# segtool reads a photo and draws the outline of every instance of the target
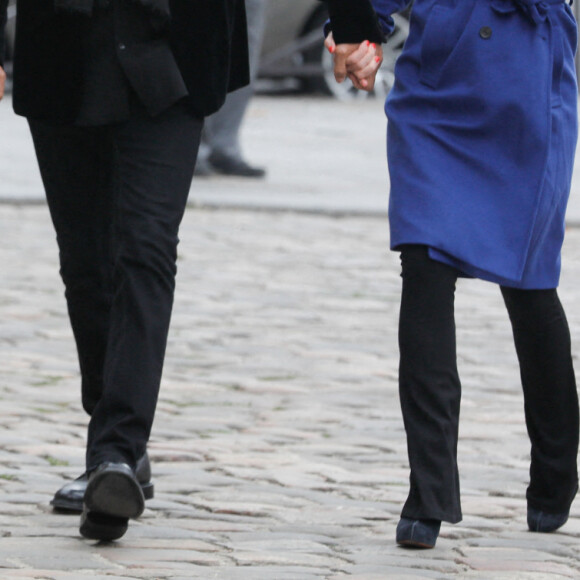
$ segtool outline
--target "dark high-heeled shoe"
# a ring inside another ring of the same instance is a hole
[[[429,549],[435,546],[439,534],[441,523],[439,520],[434,520],[430,519],[420,520],[411,519],[402,517],[398,523],[396,533],[396,543],[405,547],[416,548]]]
[[[555,531],[566,523],[569,517],[569,511],[557,514],[552,514],[541,511],[531,507],[528,507],[527,514],[527,522],[530,531],[535,532],[549,533]]]

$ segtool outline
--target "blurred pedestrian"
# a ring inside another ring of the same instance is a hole
[[[245,160],[240,141],[240,135],[242,124],[255,89],[254,85],[259,69],[260,55],[264,31],[266,0],[246,0],[251,84],[228,95],[224,106],[217,112],[207,118],[204,127],[198,161],[195,172],[196,175],[209,175],[215,172],[225,175],[254,178],[261,178],[265,176],[265,169],[251,165]]]
[[[83,508],[79,533],[88,538],[112,541],[126,533],[129,519],[140,516],[146,498],[153,494],[146,448],[157,402],[174,293],[178,233],[192,178],[204,117],[220,108],[227,91],[246,85],[249,79],[244,0],[216,0],[210,3],[181,0],[18,0],[13,95],[14,110],[28,119],[60,251],[60,264],[70,319],[78,352],[82,381],[82,404],[90,416],[86,457],[86,474],[57,492],[52,504],[74,510]],[[0,24],[6,21],[7,0],[0,0]]]
[[[396,82],[385,104],[388,118],[388,156],[391,184],[389,211],[392,249],[401,252],[403,282],[399,332],[400,358],[399,387],[411,469],[410,492],[397,528],[397,543],[426,549],[435,546],[442,521],[454,523],[462,519],[457,461],[458,426],[461,390],[456,361],[454,294],[458,277],[476,277],[499,284],[511,320],[523,387],[525,416],[531,446],[530,483],[527,490],[527,521],[530,532],[552,532],[565,523],[578,488],[577,462],[579,425],[578,400],[567,320],[557,294],[565,212],[569,195],[577,136],[577,89],[574,60],[578,28],[569,5],[563,0],[464,0],[457,2],[414,0],[409,36],[395,70]],[[368,49],[336,48],[332,36],[327,37],[328,50],[345,53],[337,63],[337,79],[349,75],[364,89],[369,75]],[[391,14],[406,7],[408,0],[372,0],[386,36],[394,26]],[[357,0],[335,0],[339,6],[353,6]]]

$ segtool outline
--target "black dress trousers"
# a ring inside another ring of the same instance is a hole
[[[123,461],[133,465],[144,452],[152,424],[158,395],[174,293],[179,225],[186,205],[203,123],[179,103],[152,120],[145,112],[117,125],[93,127],[58,126],[31,120],[30,125],[60,252],[61,275],[65,285],[68,310],[77,346],[82,376],[82,399],[85,410],[91,415],[87,449],[87,469],[92,468],[104,461]]]
[[[105,461],[127,462],[134,467],[138,458],[144,453],[153,421],[158,394],[174,294],[178,230],[185,208],[194,168],[203,122],[178,103],[154,119],[144,112],[116,125],[93,127],[60,126],[29,120],[60,252],[61,275],[64,282],[68,309],[77,347],[81,369],[83,406],[90,415],[87,450],[87,470]]]
[[[61,274],[80,363],[83,407],[90,416],[86,462],[89,471],[103,462],[125,462],[133,467],[144,453],[153,422],[159,389],[174,293],[179,225],[184,212],[195,165],[203,122],[186,103],[187,91],[165,35],[154,26],[149,14],[137,3],[114,0],[97,2],[83,40],[83,71],[82,98],[75,122],[67,124],[28,118],[60,252]]]
[[[83,406],[90,415],[86,466],[89,470],[104,461],[125,461],[134,467],[145,448],[152,424],[158,393],[174,291],[178,232],[192,178],[204,116],[218,110],[227,92],[248,84],[247,32],[244,0],[170,0],[171,20],[160,19],[149,3],[130,0],[94,0],[92,15],[56,10],[54,1],[19,0],[14,69],[13,109],[29,121],[60,250],[61,271],[81,368]],[[0,21],[5,17],[7,0],[0,0]]]

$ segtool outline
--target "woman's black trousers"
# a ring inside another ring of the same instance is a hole
[[[458,273],[454,268],[430,259],[426,246],[411,245],[402,247],[401,256],[403,281],[399,331],[400,361],[399,388],[410,462],[410,492],[402,512],[403,517],[415,519],[436,519],[455,523],[462,519],[457,454],[461,385],[457,370],[454,296]],[[530,483],[526,493],[529,506],[550,513],[560,513],[568,510],[577,489],[577,462],[579,423],[578,400],[571,353],[570,335],[565,315],[555,289],[545,290],[524,290],[500,287],[511,321],[523,387],[526,423],[531,443]]]

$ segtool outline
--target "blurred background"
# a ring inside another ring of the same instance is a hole
[[[342,99],[367,98],[368,94],[359,92],[353,89],[350,83],[338,84],[334,81],[332,57],[324,48],[322,41],[322,28],[328,17],[325,5],[317,0],[266,0],[266,20],[259,73],[259,89],[278,86],[305,93],[319,93]],[[392,36],[384,47],[384,62],[377,82],[374,96],[383,99],[391,88],[394,80],[394,68],[395,62],[401,51],[409,30],[409,11],[394,16],[396,26]]]
[[[337,85],[334,81],[331,56],[324,50],[322,39],[322,27],[328,16],[324,3],[318,0],[266,0],[266,18],[258,76],[257,91],[276,92],[319,93],[342,99],[359,98],[367,98],[366,94],[357,93],[349,84]],[[395,60],[401,51],[408,32],[408,12],[395,16],[396,28],[390,41],[385,47],[384,62],[376,89],[376,96],[382,98],[387,94],[392,85]],[[6,67],[9,78],[11,73],[11,59],[13,52],[16,12],[15,0],[9,0],[8,16],[6,56]]]
[[[253,89],[255,93],[248,108],[239,137],[244,158],[262,169],[263,179],[244,179],[223,171],[195,180],[190,195],[190,206],[235,207],[333,213],[387,215],[389,182],[385,151],[386,120],[382,111],[384,99],[393,84],[395,61],[401,52],[409,30],[409,10],[394,16],[396,26],[392,36],[384,47],[384,61],[374,94],[355,91],[348,81],[338,86],[334,80],[331,55],[324,49],[322,27],[328,16],[324,2],[317,0],[264,0],[265,6],[259,36],[259,57]],[[26,121],[11,112],[11,101],[9,93],[0,107],[0,202],[43,203],[44,196]],[[568,224],[580,226],[580,172],[576,163],[567,218]],[[7,33],[7,73],[10,75],[16,13],[15,0],[10,0]],[[579,15],[580,3],[574,2],[573,8]],[[261,0],[247,0],[249,6]]]
[[[266,18],[256,90],[260,92],[273,92],[278,91],[304,93],[318,93],[341,99],[368,98],[367,94],[355,91],[348,83],[339,86],[334,82],[331,57],[323,48],[321,29],[328,16],[324,3],[319,0],[266,0]],[[396,26],[393,34],[384,48],[384,61],[374,95],[382,100],[393,85],[395,61],[401,51],[409,30],[409,9],[394,16]],[[14,37],[16,12],[15,0],[9,0],[6,50],[7,62],[6,67],[10,77]],[[573,6],[577,19],[580,14],[580,3],[576,2]]]

